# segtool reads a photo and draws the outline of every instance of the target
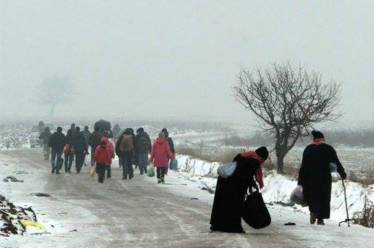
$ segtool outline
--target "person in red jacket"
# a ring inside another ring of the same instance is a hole
[[[104,135],[101,140],[106,142],[106,148],[109,153],[111,159],[109,160],[108,161],[108,166],[106,168],[107,174],[107,178],[111,178],[111,167],[112,161],[115,157],[114,148],[114,146],[111,139],[110,140],[109,135],[106,131],[104,134]],[[105,173],[104,174],[105,176]]]
[[[103,184],[105,176],[105,172],[109,166],[111,162],[112,158],[110,150],[107,146],[107,143],[105,139],[102,139],[101,142],[100,146],[97,147],[95,151],[96,171],[96,172],[98,175],[98,182]]]
[[[157,175],[158,183],[164,183],[164,179],[165,173],[168,167],[170,158],[171,159],[173,159],[173,155],[170,149],[168,142],[165,137],[165,133],[161,132],[158,137],[152,148],[151,159],[152,162],[157,169]]]

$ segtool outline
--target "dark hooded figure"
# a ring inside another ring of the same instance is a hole
[[[169,135],[169,133],[167,129],[165,128],[163,128],[162,131],[165,135],[165,137],[169,145],[171,153],[172,153],[174,158],[175,158],[175,148],[173,140]],[[166,175],[170,166],[171,169],[171,166],[172,160],[170,160],[168,167],[166,169],[165,173]]]
[[[123,175],[122,179],[127,181],[127,178],[132,179],[134,175],[133,169],[134,153],[134,141],[133,132],[130,128],[126,128],[119,138],[116,143],[115,150],[116,153],[119,158],[119,161],[123,169]]]
[[[332,163],[336,165],[337,171],[340,175],[342,179],[346,179],[346,174],[337,156],[337,154],[333,147],[325,143],[324,135],[318,131],[312,131],[313,143],[307,146],[304,151],[301,167],[299,173],[298,184],[302,186],[303,188],[304,199],[309,207],[310,213],[310,223],[313,225],[318,218],[317,224],[324,225],[323,219],[329,219],[330,213],[331,185],[332,181],[330,165]]]
[[[91,147],[91,165],[92,167],[95,163],[95,152],[97,147],[101,144],[101,140],[103,136],[103,133],[97,125],[94,129],[94,132],[91,133],[89,137],[89,141],[88,143]]]
[[[48,161],[49,160],[50,152],[49,142],[52,134],[51,135],[50,128],[46,126],[44,130],[39,137],[40,140],[41,138],[43,145],[44,160]]]
[[[73,136],[73,146],[75,157],[76,172],[79,173],[80,173],[81,170],[84,163],[85,157],[88,153],[88,145],[86,142],[86,140],[83,135],[80,131],[80,127],[76,127],[76,130],[74,135]]]
[[[148,158],[149,153],[152,151],[152,143],[150,138],[147,132],[144,131],[144,128],[140,128],[135,132],[137,133],[135,137],[135,154],[137,162],[138,162],[140,173],[142,175],[147,172],[147,167],[149,159]]]
[[[50,138],[49,143],[50,148],[51,146],[52,153],[51,158],[52,174],[56,172],[56,174],[60,174],[59,170],[61,169],[62,163],[60,165],[59,162],[63,160],[61,158],[65,144],[65,136],[62,132],[62,128],[58,127],[56,131]]]
[[[173,140],[169,135],[169,133],[167,129],[165,128],[163,128],[162,131],[164,133],[169,145],[170,149],[173,155],[174,153],[175,155],[175,148]]]
[[[233,174],[229,178],[218,177],[210,222],[212,231],[218,231],[232,233],[245,233],[241,225],[241,212],[243,205],[245,195],[249,187],[253,187],[258,188],[255,179],[260,185],[261,189],[263,186],[263,181],[262,166],[261,166],[268,157],[269,153],[266,147],[261,147],[254,151],[244,152],[237,155],[234,159],[237,165],[237,166]]]

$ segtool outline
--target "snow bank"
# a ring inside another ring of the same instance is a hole
[[[202,189],[208,188],[214,190],[216,185],[217,169],[220,165],[220,163],[214,162],[213,163],[183,155],[177,156],[179,166],[180,174],[189,179],[197,183],[198,187]],[[272,171],[265,176],[265,186],[262,191],[264,199],[267,203],[282,203],[285,205],[291,205],[289,199],[291,193],[298,183],[295,179],[282,175]],[[374,201],[374,185],[372,185],[365,187],[357,183],[351,182],[346,182],[346,189],[349,208],[350,218],[356,212],[361,212],[363,208],[366,196],[369,201]],[[331,215],[331,219],[338,221],[342,221],[346,218],[343,187],[341,181],[337,181],[332,184]],[[303,212],[308,213],[308,207],[293,206],[296,210]]]

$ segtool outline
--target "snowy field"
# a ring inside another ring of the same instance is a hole
[[[225,140],[235,137],[241,137],[248,138],[251,132],[244,126],[231,125],[213,126],[208,126],[199,127],[199,125],[192,125],[194,128],[188,127],[184,126],[178,126],[176,125],[168,127],[171,137],[173,137],[176,147],[194,150],[197,155],[202,153],[203,157],[220,158],[226,153],[230,154],[253,148],[262,144],[248,144],[248,146],[234,146],[225,144]],[[342,163],[349,175],[361,178],[374,178],[374,148],[351,147],[333,144],[336,149]],[[31,133],[32,126],[28,124],[19,124],[15,125],[0,125],[0,150],[30,147],[30,139],[35,139],[35,133]],[[304,147],[296,147],[290,151],[286,158],[286,165],[294,168],[298,168],[301,162],[302,154]],[[143,126],[150,135],[153,140],[156,138],[163,125],[136,124],[139,126]],[[65,131],[69,126],[69,124],[62,124]],[[275,161],[274,154],[270,154],[274,162]],[[230,159],[228,156],[226,160]],[[92,130],[92,126],[89,128]]]
[[[248,146],[238,146],[228,145],[226,141],[236,137],[248,138],[250,135],[250,130],[244,126],[236,125],[223,125],[203,124],[199,125],[195,123],[189,127],[188,124],[167,126],[171,136],[174,140],[175,146],[182,151],[193,151],[196,157],[209,158],[210,161],[227,161],[231,160],[232,154],[245,150],[251,149],[263,144],[248,144]],[[333,144],[336,148],[338,155],[350,178],[355,181],[368,182],[372,182],[374,177],[374,148],[356,147],[352,147]],[[29,124],[18,124],[16,125],[0,125],[0,150],[25,148],[30,147],[31,139],[35,139],[36,133],[31,131],[33,127]],[[290,151],[285,160],[287,166],[297,170],[300,165],[304,147],[299,146]],[[153,140],[157,137],[158,132],[164,127],[163,124],[153,124],[153,125],[137,123],[134,127],[135,131],[138,126],[143,126],[150,135]],[[69,128],[70,124],[61,124],[65,131]],[[276,161],[273,152],[271,155],[272,161]],[[90,126],[91,131],[93,126]]]

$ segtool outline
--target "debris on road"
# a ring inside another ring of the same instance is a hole
[[[18,175],[22,175],[31,174],[29,172],[23,171],[16,171],[18,172],[14,172]]]
[[[26,230],[26,226],[21,223],[26,223],[30,222],[37,223],[36,213],[33,211],[31,207],[25,208],[16,206],[10,202],[4,197],[0,195],[0,236],[8,236],[12,234],[17,235],[23,235]]]
[[[38,197],[51,197],[51,195],[47,193],[32,193],[31,195]]]
[[[2,180],[5,182],[25,182],[22,180],[18,180],[16,177],[12,176],[8,176]]]
[[[283,225],[288,226],[294,226],[297,224],[292,222],[288,222]]]

